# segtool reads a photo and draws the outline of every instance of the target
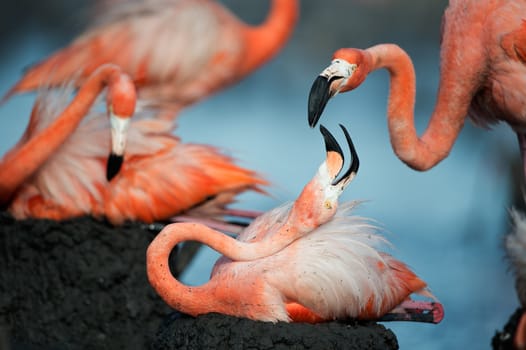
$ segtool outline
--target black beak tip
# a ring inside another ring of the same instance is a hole
[[[336,186],[338,184],[351,176],[351,174],[356,174],[358,170],[359,166],[359,159],[357,153],[350,135],[346,128],[340,124],[340,126],[345,135],[345,137],[349,147],[351,155],[351,163],[348,170],[342,175],[338,178],[333,180],[332,185]],[[320,124],[320,131],[324,137],[326,148],[327,153],[331,151],[336,152],[342,157],[342,160],[344,160],[344,155],[342,150],[340,146],[335,138],[324,126]]]
[[[324,138],[327,153],[332,151],[337,153],[340,154],[343,159],[343,152],[340,146],[334,136],[329,132],[327,128],[320,124],[320,131]]]
[[[121,168],[123,161],[123,156],[121,155],[117,155],[113,153],[111,153],[108,159],[106,177],[108,181],[110,181],[117,175]]]
[[[330,97],[329,90],[330,85],[327,77],[319,75],[315,80],[312,86],[309,94],[308,103],[308,121],[311,128],[315,126],[319,120],[324,109]]]

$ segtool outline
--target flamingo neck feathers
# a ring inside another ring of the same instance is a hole
[[[170,253],[176,245],[186,240],[213,240],[220,233],[208,229],[201,225],[197,224],[180,223],[166,226],[164,230],[160,232],[156,238],[149,246],[146,253],[147,265],[147,274],[150,284],[169,306],[184,313],[194,316],[201,314],[207,309],[214,309],[216,301],[211,292],[213,291],[213,278],[208,282],[201,286],[194,287],[185,285],[177,280],[171,273],[168,262]],[[202,304],[205,300],[209,305]],[[203,229],[210,232],[202,232],[201,229]],[[231,237],[224,236],[227,240]]]
[[[176,223],[165,227],[147,249],[147,273],[150,284],[165,301],[171,307],[189,315],[195,316],[210,311],[229,313],[228,305],[223,305],[221,301],[222,297],[217,294],[218,277],[212,276],[208,282],[200,286],[186,286],[173,277],[168,264],[169,254],[176,245],[185,241],[197,241],[203,243],[232,260],[237,261],[247,261],[262,258],[274,254],[284,247],[280,244],[272,244],[272,239],[265,242],[249,243],[236,240],[224,234],[197,223]]]
[[[275,55],[285,44],[292,33],[299,16],[299,0],[272,0],[270,11],[264,22],[258,26],[247,26],[244,28],[245,46],[245,54],[243,59],[240,64],[240,73],[250,72],[262,65]]]
[[[335,205],[328,209],[326,214],[312,213],[308,207],[317,207],[321,204],[319,176],[316,176],[304,189],[282,224],[262,239],[254,242],[244,242],[230,237],[201,224],[195,223],[177,223],[166,226],[149,246],[147,252],[147,272],[150,283],[160,296],[173,308],[185,313],[195,316],[212,310],[216,312],[229,313],[233,311],[222,307],[234,307],[230,305],[223,305],[221,300],[225,298],[218,294],[218,281],[214,274],[205,285],[195,287],[186,286],[173,277],[168,266],[168,260],[171,250],[178,244],[185,241],[196,241],[206,244],[232,261],[249,261],[264,258],[277,253],[301,237],[307,234],[314,228],[330,219],[336,210]],[[269,217],[265,216],[264,218],[260,217],[255,221],[262,222]],[[203,300],[207,300],[208,305],[203,305]],[[320,216],[320,220],[315,219]]]
[[[394,151],[399,158],[413,169],[423,171],[431,168],[447,157],[455,141],[463,126],[473,94],[476,89],[475,67],[465,67],[460,70],[452,66],[463,64],[450,57],[442,54],[441,76],[437,102],[427,128],[420,139],[417,135],[414,120],[414,112],[416,93],[416,77],[414,67],[408,54],[395,44],[381,44],[365,50],[371,63],[371,71],[383,68],[387,69],[390,75],[390,86],[387,116],[391,143]]]
[[[115,66],[108,65],[100,69],[98,74],[93,74],[79,90],[76,96],[58,117],[47,127],[10,152],[1,160],[0,175],[0,204],[6,204],[18,188],[22,184],[40,168],[67,139],[75,130],[109,80],[113,79],[118,72]],[[34,110],[31,118],[38,118],[38,113]],[[29,125],[34,128],[38,121],[31,121]]]

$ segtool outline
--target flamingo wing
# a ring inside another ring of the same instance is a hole
[[[268,273],[269,284],[279,287],[290,303],[298,303],[325,320],[352,317],[366,319],[375,319],[390,311],[413,293],[422,291],[427,285],[421,280],[402,263],[377,249],[386,245],[387,241],[375,232],[376,228],[364,219],[354,216],[348,216],[349,211],[357,204],[352,202],[342,204],[334,219],[311,232],[308,236],[292,243],[288,253],[284,250],[275,255],[283,257],[276,265],[276,269]],[[295,258],[287,257],[291,250],[295,251]]]
[[[14,86],[8,95],[17,92],[32,90],[43,84],[55,85],[77,76],[79,83],[101,64],[111,62],[120,66],[130,75],[138,86],[148,86],[142,93],[142,98],[148,98],[192,101],[201,95],[203,91],[215,90],[215,81],[228,79],[242,55],[241,35],[238,26],[243,24],[229,12],[218,4],[208,0],[155,0],[142,2],[123,3],[108,14],[102,22],[79,37],[69,46],[29,69],[22,79]],[[221,63],[220,68],[215,65]]]
[[[154,154],[145,156],[131,156],[126,160],[120,173],[109,186],[104,210],[109,219],[116,224],[128,219],[149,222],[166,219],[182,212],[202,209],[199,214],[212,216],[221,214],[221,209],[234,200],[235,195],[247,189],[259,191],[259,186],[267,183],[251,171],[235,165],[233,159],[223,154],[216,149],[206,145],[188,144],[172,141],[169,135],[163,135],[164,142],[169,146]],[[215,203],[219,208],[200,208],[199,206],[216,197],[221,197]]]

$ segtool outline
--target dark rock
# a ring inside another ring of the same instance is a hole
[[[258,322],[214,314],[194,318],[173,313],[156,294],[148,283],[145,270],[145,251],[156,233],[146,229],[144,225],[137,223],[115,228],[104,222],[85,217],[61,222],[46,220],[14,220],[8,213],[0,212],[0,349],[18,350],[135,349],[373,349],[398,349],[397,340],[392,332],[373,322],[328,323],[315,325]]]
[[[524,311],[524,308],[518,308],[510,317],[510,318],[504,327],[502,331],[497,331],[492,339],[492,350],[514,350],[513,342],[516,331],[520,318]]]
[[[149,285],[145,271],[145,251],[155,233],[145,230],[141,224],[130,224],[116,228],[106,223],[89,218],[82,218],[60,222],[45,220],[29,220],[17,221],[7,214],[2,212],[0,219],[0,333],[5,332],[13,349],[147,349],[165,315],[171,311]]]
[[[376,349],[380,350],[389,349],[398,349],[397,339],[394,334],[383,326],[372,322],[358,322],[350,321],[346,323],[335,322],[323,323],[314,325],[301,323],[289,323],[279,322],[275,324],[268,322],[259,322],[217,314],[208,314],[194,318],[178,313],[174,313],[163,323],[152,348],[156,350],[171,350],[226,349],[236,350],[249,349],[266,349],[270,350],[291,349],[299,350],[306,349],[342,349],[355,350]]]

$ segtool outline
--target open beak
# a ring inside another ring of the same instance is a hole
[[[334,137],[323,125],[320,125],[320,131],[324,138],[327,154],[327,165],[329,169],[330,176],[334,178],[331,184],[335,187],[339,187],[340,192],[352,181],[358,170],[359,166],[359,159],[355,148],[349,133],[345,127],[340,124],[341,127],[345,135],[350,151],[352,160],[348,169],[344,174],[337,178],[343,167],[344,159],[343,151]]]
[[[126,117],[120,117],[111,113],[110,119],[111,131],[111,150],[109,158],[108,157],[106,176],[108,181],[110,181],[117,175],[121,168],[123,162],[124,154],[126,146],[127,132],[130,122],[130,118]]]

